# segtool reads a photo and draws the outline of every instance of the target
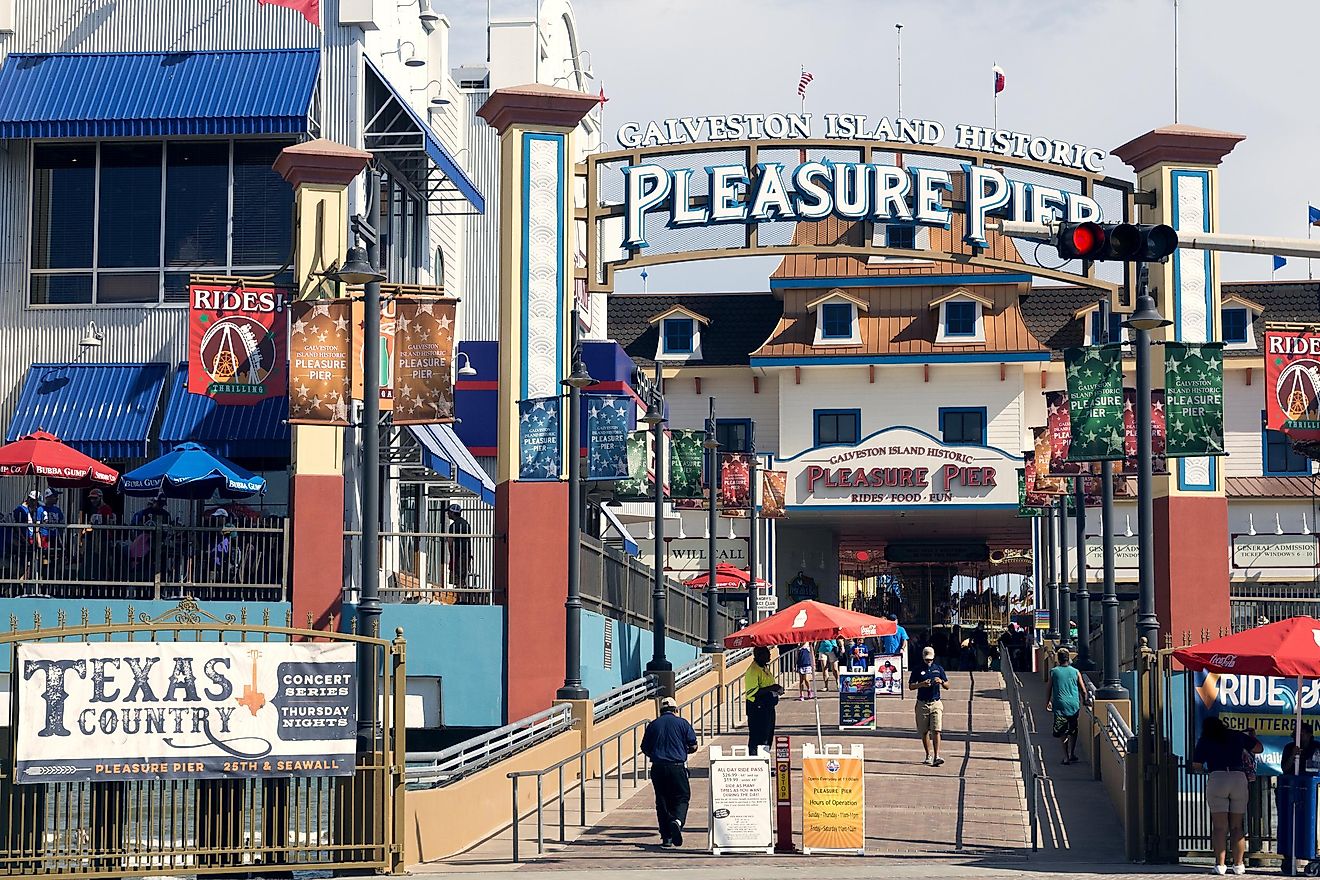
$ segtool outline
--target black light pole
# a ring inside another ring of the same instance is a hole
[[[1137,625],[1138,636],[1146,639],[1146,645],[1153,650],[1159,650],[1159,621],[1155,610],[1154,587],[1154,554],[1151,383],[1151,347],[1150,332],[1172,323],[1161,315],[1148,291],[1148,276],[1146,264],[1137,263],[1138,295],[1135,311],[1123,325],[1134,331],[1136,386],[1136,421],[1138,456],[1138,497],[1139,591]]]
[[[1056,553],[1055,549],[1056,513],[1052,505],[1047,511],[1042,527],[1042,537],[1044,557],[1043,579],[1041,589],[1050,612],[1050,625],[1046,635],[1047,640],[1058,641],[1060,632],[1058,594],[1056,575]]]
[[[723,650],[717,635],[718,623],[717,551],[718,507],[718,482],[719,476],[715,413],[715,400],[712,396],[709,400],[709,414],[706,423],[706,434],[703,444],[706,451],[707,477],[709,500],[708,523],[708,581],[706,596],[708,605],[707,640],[702,649],[702,653],[719,653]]]
[[[1077,666],[1080,670],[1087,671],[1093,670],[1095,666],[1090,656],[1090,596],[1087,585],[1086,562],[1086,530],[1085,482],[1083,476],[1078,476],[1075,480],[1076,525],[1077,589],[1076,610],[1078,625]]]
[[[1113,462],[1105,461],[1101,465],[1102,496],[1101,519],[1102,544],[1104,557],[1104,589],[1102,601],[1102,671],[1101,682],[1096,695],[1101,700],[1126,700],[1131,696],[1122,683],[1119,670],[1119,603],[1116,592],[1113,493]],[[1118,342],[1109,336],[1110,314],[1108,299],[1101,299],[1099,311],[1103,336],[1106,343]]]
[[[759,460],[755,450],[754,421],[749,427],[748,445],[751,459],[749,470],[749,504],[748,571],[749,576],[748,591],[747,618],[749,623],[759,620],[759,594],[757,586],[758,518],[757,497],[759,486]]]
[[[665,544],[664,537],[664,501],[662,488],[666,471],[664,443],[664,404],[662,390],[662,366],[658,361],[655,366],[655,383],[651,391],[643,421],[651,429],[654,448],[655,495],[653,516],[654,546],[652,597],[652,627],[653,655],[646,668],[649,673],[670,672],[673,665],[666,658],[667,592],[664,576]]]
[[[1059,497],[1057,513],[1058,517],[1059,569],[1057,581],[1058,585],[1058,602],[1060,614],[1060,629],[1059,644],[1065,646],[1071,646],[1071,615],[1068,570],[1067,506],[1068,498],[1066,493]]]
[[[578,336],[578,312],[574,308],[570,314],[570,353],[571,373],[561,382],[568,388],[568,437],[566,461],[568,472],[568,577],[565,626],[566,639],[565,652],[565,682],[555,695],[558,700],[587,700],[590,694],[581,682],[581,618],[582,604],[580,596],[581,513],[580,460],[581,439],[580,402],[581,389],[591,384],[593,380],[583,364]]]

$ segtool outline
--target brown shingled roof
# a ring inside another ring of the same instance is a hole
[[[1302,476],[1270,477],[1226,477],[1225,482],[1225,493],[1228,498],[1295,497],[1312,498],[1319,488],[1311,477]]]

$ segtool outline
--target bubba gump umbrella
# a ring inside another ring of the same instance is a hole
[[[44,477],[52,486],[69,487],[82,487],[94,485],[114,486],[119,478],[119,472],[59,441],[57,437],[45,431],[38,431],[0,447],[0,476],[31,476]]]
[[[202,445],[192,442],[185,442],[172,451],[123,475],[122,492],[132,496],[152,496],[158,494],[171,498],[206,500],[217,494],[226,499],[244,498],[262,494],[266,491],[266,480],[211,452]]]

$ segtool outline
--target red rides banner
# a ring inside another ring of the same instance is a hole
[[[269,283],[222,279],[215,282],[194,282],[189,285],[189,349],[188,390],[192,393],[205,395],[224,405],[250,405],[272,397],[283,397],[287,391],[286,303],[289,291]]]
[[[1266,425],[1269,429],[1283,431],[1295,439],[1308,440],[1320,439],[1320,334],[1307,330],[1284,331],[1267,329],[1264,336],[1265,346]]]

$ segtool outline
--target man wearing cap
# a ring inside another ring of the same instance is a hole
[[[948,677],[942,666],[935,662],[935,649],[930,645],[922,650],[922,665],[913,669],[909,679],[909,689],[917,691],[915,711],[917,731],[921,738],[925,752],[923,763],[937,767],[945,762],[939,757],[940,737],[942,722],[942,710],[941,691],[948,688]]]
[[[92,488],[87,494],[79,516],[83,526],[80,536],[82,547],[80,552],[81,560],[82,578],[89,580],[101,580],[109,574],[103,570],[103,560],[107,558],[110,536],[106,530],[96,528],[97,526],[113,524],[115,515],[112,507],[106,503],[103,491],[99,488]]]
[[[43,522],[47,525],[40,530],[45,544],[53,554],[61,552],[63,548],[65,533],[63,527],[67,522],[66,516],[59,504],[59,491],[48,487],[42,495],[41,516]],[[57,526],[53,529],[48,526],[52,524]]]
[[[650,775],[655,795],[658,826],[662,841],[662,847],[681,846],[683,841],[682,831],[687,815],[690,798],[690,783],[686,764],[688,756],[697,750],[697,737],[694,729],[688,721],[679,716],[677,703],[671,696],[660,700],[660,713],[656,720],[648,725],[642,739],[641,750],[651,761]]]
[[[471,525],[463,516],[463,507],[457,502],[451,502],[448,506],[448,521],[445,531],[450,535],[448,539],[449,569],[452,586],[459,591],[458,596],[459,603],[475,601],[476,597],[466,595],[462,590],[472,585],[468,583],[468,576],[471,566]]]
[[[17,551],[20,557],[21,575],[25,579],[32,574],[32,566],[45,540],[42,530],[38,529],[38,524],[44,522],[44,511],[40,504],[38,493],[34,490],[29,492],[21,503],[13,510],[13,522],[27,527],[16,529]]]

